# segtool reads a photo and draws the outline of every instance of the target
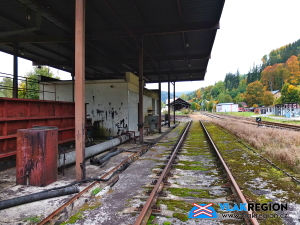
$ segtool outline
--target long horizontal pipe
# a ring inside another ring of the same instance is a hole
[[[111,148],[120,144],[130,139],[129,138],[127,135],[123,135],[108,141],[95,145],[88,147],[85,150],[85,158],[88,158],[98,154],[106,151]],[[65,157],[59,157],[61,158],[59,159],[58,160],[58,167],[60,167],[64,165],[68,165],[74,163],[75,163],[76,153],[75,151],[73,151],[65,153]],[[64,158],[65,158],[65,162],[64,163]]]
[[[44,191],[28,195],[15,198],[6,200],[0,201],[0,210],[1,210],[12,207],[28,203],[45,199],[67,195],[75,193],[79,193],[80,190],[79,190],[78,186],[74,185],[75,186],[68,187],[61,189],[49,191]]]

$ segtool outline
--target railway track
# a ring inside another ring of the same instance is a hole
[[[109,182],[108,183],[104,185],[112,185],[119,180],[117,172],[120,170],[121,172],[128,164],[133,162],[136,158],[144,154],[148,147],[144,147],[137,152],[133,154],[118,165],[105,174],[89,185],[83,190],[79,193],[74,196],[65,203],[58,208],[40,222],[39,221],[38,225],[43,225],[48,223],[49,222],[55,221],[62,211],[63,212],[68,207],[73,207],[74,202],[78,199],[84,195],[90,194],[90,193],[95,186],[99,185],[100,181],[105,181],[106,178],[110,176],[115,176],[111,179],[107,180]]]
[[[141,206],[142,210],[134,224],[135,225],[144,225],[148,223],[149,218],[153,211],[161,210],[157,207],[159,206],[154,205],[158,198],[164,187],[164,184],[168,183],[167,180],[173,164],[173,166],[179,163],[174,159],[178,158],[176,156],[179,152],[181,146],[187,134],[187,130],[190,126],[189,123],[182,136],[172,151],[172,153],[164,169],[161,173],[160,177],[156,181],[155,187],[151,191],[150,195],[143,206]],[[231,198],[233,197],[235,202],[239,204],[248,204],[246,199],[230,171],[222,157],[217,147],[211,137],[204,124],[200,121],[201,125],[209,143],[212,147],[217,159],[216,160],[220,162],[228,180],[229,185],[233,194]],[[251,224],[255,225],[259,224],[256,218],[252,218],[249,215],[249,218],[245,217],[246,224]],[[250,211],[246,212],[250,215],[254,212]],[[164,188],[168,190],[168,187]],[[209,203],[212,205],[214,203]],[[167,196],[167,194],[164,195]]]
[[[208,121],[203,121],[188,124],[184,130],[182,124],[171,132],[168,137],[162,139],[150,149],[143,148],[115,167],[69,200],[38,224],[58,224],[66,220],[62,216],[70,207],[69,215],[79,210],[82,215],[74,221],[68,220],[64,224],[73,223],[77,225],[90,224],[121,225],[135,224],[166,224],[179,225],[186,221],[198,224],[269,224],[270,220],[264,223],[265,220],[259,221],[253,216],[261,213],[250,209],[241,214],[226,210],[228,206],[252,203],[266,202],[264,195],[266,192],[275,197],[277,192],[283,193],[282,180],[276,181],[270,176],[268,181],[262,182],[268,174],[279,176],[278,172],[274,172],[274,167],[263,159],[258,157],[212,123]],[[193,210],[208,207],[216,211],[217,218],[210,220],[194,217]],[[101,185],[108,187],[106,194],[100,197],[90,197],[92,189]],[[90,207],[86,210],[78,207],[76,201],[82,201],[87,202],[88,199],[96,203],[96,207]],[[269,199],[268,201],[273,202],[293,201],[285,196]],[[289,183],[289,192],[298,195],[298,188]],[[120,174],[115,171],[122,170],[134,161],[136,161]],[[112,180],[107,182],[99,181],[106,179],[112,175]],[[274,188],[266,187],[270,182]],[[272,224],[282,224],[277,220]],[[292,211],[290,220],[295,217]],[[294,207],[300,207],[300,203]],[[179,139],[178,134],[182,134]]]
[[[210,113],[204,113],[202,114],[212,118],[219,119],[235,119],[243,122],[249,124],[258,126],[257,125],[257,121],[256,123],[255,119],[229,115],[223,115],[221,116]],[[296,125],[286,124],[282,123],[265,121],[261,121],[259,125],[259,126],[263,126],[268,127],[280,129],[287,129],[296,131],[300,131],[300,126]]]

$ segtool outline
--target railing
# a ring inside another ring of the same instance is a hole
[[[18,98],[31,99],[39,99],[44,100],[44,94],[47,93],[54,94],[54,99],[56,99],[56,92],[54,91],[46,91],[44,90],[44,85],[46,84],[41,84],[43,85],[43,89],[41,90],[34,89],[28,88],[29,84],[34,85],[40,85],[39,81],[36,79],[26,77],[22,76],[18,76],[18,91],[19,93],[23,93],[23,95],[18,96]],[[0,81],[6,78],[11,80],[11,86],[8,86],[0,84],[0,92],[1,94],[1,91],[4,96],[0,96],[1,97],[5,97],[12,98],[14,89],[13,84],[14,76],[11,74],[0,72]],[[31,95],[35,95],[33,94],[39,94],[38,98],[31,98],[30,94]],[[5,90],[9,91],[9,94],[3,94],[6,92],[3,92]],[[26,85],[25,86],[24,88],[20,86],[22,83]]]

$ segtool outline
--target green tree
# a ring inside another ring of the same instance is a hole
[[[195,102],[191,102],[191,107],[189,107],[193,110],[196,110],[196,103]]]
[[[13,79],[9,78],[3,78],[3,79],[0,83],[0,97],[5,97],[12,98],[12,91],[13,83]]]
[[[38,75],[59,79],[59,77],[54,77],[54,75],[52,71],[47,67],[45,66],[40,67],[42,68],[34,67],[34,69],[26,73],[25,76],[27,79],[27,83],[26,81],[22,81],[19,87],[19,94],[18,92],[19,98],[38,99],[39,99],[39,92],[40,90],[38,80]]]
[[[213,87],[211,91],[211,94],[213,98],[216,98],[219,94],[224,93],[225,93],[225,86],[223,81],[218,81]]]
[[[180,96],[178,97],[182,99],[186,101],[190,98],[185,94],[184,93],[180,95]]]
[[[255,104],[259,104],[263,102],[264,91],[263,86],[260,81],[256,81],[251,83],[247,86],[246,91],[244,97],[247,104],[247,105],[251,106]]]
[[[233,102],[233,101],[232,97],[228,94],[227,94],[222,93],[218,95],[217,99],[218,103],[224,103]]]
[[[211,102],[210,100],[207,106],[207,110],[211,112],[213,108],[214,102],[212,99]]]
[[[244,102],[245,101],[244,96],[244,94],[240,93],[234,98],[234,102],[237,103]]]

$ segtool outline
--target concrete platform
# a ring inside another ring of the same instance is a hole
[[[18,225],[35,224],[39,221],[47,216],[66,201],[74,196],[75,194],[65,196],[52,198],[36,202],[34,202],[6,209],[0,211],[0,224]],[[24,185],[16,185],[15,178],[16,173],[15,168],[10,169],[0,172],[0,201],[39,192],[44,190],[62,186],[69,184],[75,181],[75,166],[70,166],[65,169],[64,176],[60,173],[57,181],[45,187],[36,187]],[[129,152],[124,152],[114,157],[102,168],[90,164],[89,160],[86,161],[86,170],[87,178],[98,176],[101,176],[110,170],[115,166],[133,154]],[[165,133],[171,129],[164,127],[163,126],[161,134],[155,133],[144,137],[145,143],[151,143]],[[146,144],[140,144],[126,143],[118,146],[118,149],[125,149],[138,150]],[[130,180],[130,174],[134,173],[134,171],[139,172],[138,170],[134,169],[136,165],[144,164],[144,161],[142,159],[135,162],[129,166],[127,175],[125,179]],[[79,186],[80,192],[91,183],[81,183]],[[151,170],[146,168],[150,165],[143,165],[144,170]],[[59,224],[64,221],[54,221],[55,224]],[[140,177],[135,179],[135,181],[144,180]],[[168,136],[163,139],[168,142]],[[174,139],[174,135],[168,135]],[[84,196],[89,200],[90,196]],[[146,154],[151,155],[151,151]],[[84,199],[85,203],[88,200]],[[185,118],[180,120],[186,120]],[[134,187],[137,184],[133,184]]]

